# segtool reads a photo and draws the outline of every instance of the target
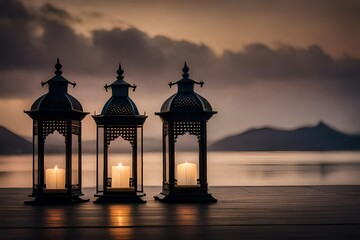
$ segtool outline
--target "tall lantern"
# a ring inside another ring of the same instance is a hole
[[[68,83],[75,87],[75,83],[70,82],[62,76],[61,65],[57,58],[55,76],[46,82],[42,83],[42,87],[48,83],[49,89],[48,93],[42,96],[35,101],[29,111],[25,111],[33,120],[33,189],[30,197],[35,197],[35,200],[25,202],[29,204],[46,203],[71,203],[89,201],[79,198],[83,195],[81,191],[81,121],[88,113],[84,112],[82,107],[78,100],[68,93]],[[61,154],[51,155],[54,151],[54,145],[46,144],[55,132],[58,132],[63,140],[55,139],[55,145],[63,146]]]
[[[202,86],[204,82],[197,82],[189,78],[188,69],[186,62],[183,68],[183,78],[175,83],[169,83],[170,87],[176,84],[178,85],[178,91],[164,102],[161,108],[160,112],[154,113],[160,117],[163,123],[163,183],[162,192],[153,198],[163,202],[216,202],[217,200],[208,193],[207,172],[207,135],[206,126],[207,122],[215,113],[207,100],[194,92],[194,84],[198,84]],[[175,154],[176,150],[176,140],[186,133],[197,136],[198,152],[198,158],[183,162],[178,160]]]
[[[129,97],[129,88],[132,88],[134,92],[136,87],[124,81],[123,72],[120,64],[119,66],[117,80],[110,85],[105,85],[105,89],[112,88],[112,96],[105,104],[100,115],[93,116],[97,126],[97,166],[96,171],[97,177],[96,192],[95,196],[99,198],[94,203],[119,202],[144,203],[143,182],[143,124],[148,116],[140,115],[135,104]],[[120,149],[121,154],[110,153],[109,150],[111,150],[115,141],[121,141],[125,142],[125,148]]]

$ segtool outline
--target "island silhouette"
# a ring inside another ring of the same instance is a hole
[[[301,127],[293,130],[285,130],[271,127],[257,128],[253,128],[244,132],[220,139],[209,146],[209,151],[325,151],[348,150],[360,150],[360,135],[354,134],[346,134],[331,127],[324,122],[320,121],[317,125]],[[13,154],[32,154],[32,143],[24,137],[20,136],[4,127],[0,126],[0,151],[0,155]],[[149,138],[144,138],[144,145],[145,151],[161,151],[160,145],[155,143],[161,139]],[[83,141],[83,151],[87,153],[93,153],[94,140]],[[49,146],[49,151],[53,153],[62,153],[60,146]],[[183,150],[190,151],[194,150],[189,146],[185,145]],[[121,148],[117,150],[121,153]]]
[[[227,137],[213,143],[209,148],[209,150],[216,151],[324,151],[347,150],[360,150],[360,135],[354,135],[346,134],[332,128],[323,122],[321,120],[317,125],[302,127],[292,130],[285,130],[272,128],[268,127],[251,129],[242,133]]]

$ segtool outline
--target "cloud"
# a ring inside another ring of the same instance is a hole
[[[255,43],[246,46],[242,52],[232,52],[228,51],[223,54],[221,61],[226,72],[232,74],[236,73],[240,76],[250,79],[259,79],[266,80],[277,79],[290,80],[294,79],[311,80],[331,80],[336,79],[341,81],[359,79],[360,75],[360,60],[349,57],[345,57],[341,59],[334,59],[327,54],[317,45],[312,45],[307,48],[296,48],[291,46],[283,45],[275,49],[271,49],[263,44]]]
[[[60,8],[58,8],[51,4],[48,3],[41,6],[40,10],[44,15],[46,18],[53,19],[61,21],[63,21],[71,23],[77,22],[81,22],[81,20],[80,19],[73,16],[66,11]]]
[[[5,20],[10,20],[14,21],[23,20],[27,20],[31,18],[31,15],[25,7],[20,1],[6,0],[2,0],[4,1],[0,1],[0,18],[2,22]]]
[[[70,80],[78,83],[77,87],[69,90],[82,104],[86,111],[99,111],[110,95],[104,91],[103,86],[115,80],[118,62],[122,62],[125,72],[125,78],[129,83],[138,85],[136,92],[130,95],[137,104],[140,111],[146,111],[149,116],[147,123],[147,134],[159,134],[160,122],[152,113],[159,110],[162,102],[176,90],[168,89],[167,82],[180,80],[183,61],[187,61],[190,67],[190,77],[196,80],[206,82],[204,89],[197,88],[198,92],[209,100],[218,113],[211,121],[212,126],[225,126],[209,128],[213,137],[216,131],[219,136],[236,131],[240,128],[266,124],[290,127],[323,119],[341,128],[359,131],[360,80],[360,59],[345,55],[341,58],[333,58],[319,45],[315,44],[305,48],[282,44],[274,48],[262,43],[250,43],[240,51],[226,51],[218,56],[209,46],[185,41],[176,41],[166,36],[152,36],[134,27],[115,28],[110,30],[100,29],[93,31],[91,36],[86,38],[74,31],[70,24],[75,19],[69,12],[53,7],[27,8],[19,1],[0,1],[0,101],[6,113],[3,118],[20,119],[14,122],[13,129],[20,126],[26,117],[21,110],[28,109],[33,101],[48,90],[41,88],[40,83],[52,78],[56,58],[60,57],[63,67],[63,75]],[[91,118],[85,118],[86,135],[93,137],[93,123]],[[10,105],[12,101],[21,102],[21,105]],[[90,17],[82,15],[82,22]],[[6,123],[13,122],[7,119]]]
[[[25,54],[33,49],[33,47],[29,47],[29,43],[31,46],[31,36],[26,22],[34,20],[33,18],[24,6],[20,2],[16,1],[11,1],[0,1],[0,50],[1,54],[0,63],[0,68],[10,68],[16,65],[21,66],[24,64],[24,59],[21,59],[20,56]]]
[[[115,79],[116,66],[120,61],[135,81],[145,79],[141,84],[154,90],[158,84],[163,85],[170,81],[176,81],[181,75],[181,65],[186,59],[190,66],[190,74],[197,80],[202,80],[209,83],[215,88],[225,85],[236,86],[244,84],[249,84],[255,81],[311,81],[322,84],[328,81],[335,81],[345,89],[349,88],[359,90],[360,68],[360,60],[346,55],[340,59],[335,59],[325,52],[317,45],[312,45],[306,48],[298,48],[284,44],[275,48],[259,43],[248,44],[241,52],[226,51],[220,56],[216,55],[212,49],[203,44],[196,44],[186,41],[176,41],[164,36],[151,37],[145,33],[136,28],[104,30],[100,29],[93,32],[90,40],[76,34],[69,24],[78,20],[69,13],[50,4],[46,4],[34,11],[28,11],[20,1],[0,1],[0,51],[3,55],[0,59],[0,70],[5,78],[1,79],[0,97],[25,97],[32,94],[29,78],[39,82],[47,79],[33,79],[34,75],[26,75],[27,72],[43,72],[44,78],[50,78],[53,65],[56,57],[60,57],[64,67],[64,74],[71,73],[79,75],[91,75],[93,80],[97,76],[103,81],[108,82],[112,80],[103,76],[111,76]],[[19,85],[25,86],[22,90],[18,90]],[[91,88],[88,83],[84,88]]]
[[[135,65],[138,69],[142,71],[151,69],[156,70],[164,63],[164,56],[160,48],[156,47],[153,43],[152,39],[146,34],[134,28],[123,30],[117,28],[109,31],[105,30],[98,30],[93,32],[93,37],[94,47],[99,49],[103,54],[102,60],[108,63],[115,63],[119,61],[124,62],[128,65],[133,66]]]
[[[103,13],[96,11],[92,11],[88,12],[87,11],[83,12],[86,16],[94,18],[101,18],[105,16]]]
[[[216,62],[217,58],[212,50],[208,47],[204,45],[199,45],[185,41],[175,41],[163,36],[156,36],[152,38],[145,33],[134,28],[122,29],[117,28],[110,30],[98,30],[93,32],[93,38],[94,48],[98,49],[102,54],[102,62],[114,67],[114,63],[121,62],[132,71],[138,73],[137,77],[158,78],[166,78],[171,79],[171,75],[177,77],[181,75],[175,75],[185,60],[191,62],[194,68],[200,67],[204,70],[212,66],[208,65]]]

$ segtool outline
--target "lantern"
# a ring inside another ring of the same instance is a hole
[[[105,89],[112,88],[112,96],[105,104],[100,115],[93,116],[97,126],[97,165],[96,169],[97,179],[95,196],[99,198],[94,203],[119,202],[144,203],[143,182],[143,124],[148,116],[140,115],[135,104],[129,97],[129,87],[135,91],[136,86],[130,84],[124,81],[123,72],[120,64],[119,66],[117,80],[110,85],[105,85]],[[119,149],[121,154],[110,152],[112,150],[116,150],[113,145],[118,141],[125,142],[125,147]]]
[[[217,200],[208,193],[207,172],[207,153],[206,126],[207,122],[215,113],[207,100],[194,92],[194,85],[198,83],[201,87],[204,82],[197,82],[189,78],[188,69],[186,62],[183,68],[183,78],[175,83],[169,83],[170,87],[176,84],[178,87],[178,91],[164,102],[161,108],[160,112],[154,113],[160,117],[163,123],[163,181],[162,192],[158,195],[153,197],[157,200],[164,202],[216,202]],[[189,159],[184,162],[178,161],[176,153],[176,141],[186,134],[194,135],[196,139],[198,148],[198,155],[197,159]]]
[[[35,197],[35,200],[25,202],[30,204],[43,203],[71,203],[89,201],[79,198],[83,195],[81,191],[81,121],[88,113],[84,112],[82,107],[78,100],[68,93],[68,83],[75,87],[75,83],[70,82],[62,76],[61,65],[57,58],[55,76],[46,82],[42,83],[42,87],[48,83],[49,89],[48,93],[42,96],[35,101],[29,111],[25,111],[33,120],[33,189],[30,197]],[[62,146],[60,154],[53,155],[54,152],[58,153],[60,145]],[[58,139],[52,137],[53,133],[58,133]],[[54,148],[58,143],[59,147]],[[53,139],[52,143],[49,139]]]

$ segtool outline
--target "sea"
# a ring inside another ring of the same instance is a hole
[[[306,185],[356,185],[360,184],[360,151],[330,151],[328,152],[208,152],[208,180],[209,186],[283,186]],[[32,184],[32,155],[4,155],[0,157],[0,188],[31,188]],[[162,182],[162,153],[157,152],[144,153],[143,162],[144,186],[160,186]],[[93,154],[84,154],[82,157],[82,179],[83,187],[95,187],[96,181],[96,156]],[[179,161],[184,161],[195,162],[198,157],[197,153],[193,152],[182,152],[177,155]],[[128,155],[118,154],[113,154],[112,158],[120,160]],[[63,155],[52,155],[51,158],[63,158]]]

